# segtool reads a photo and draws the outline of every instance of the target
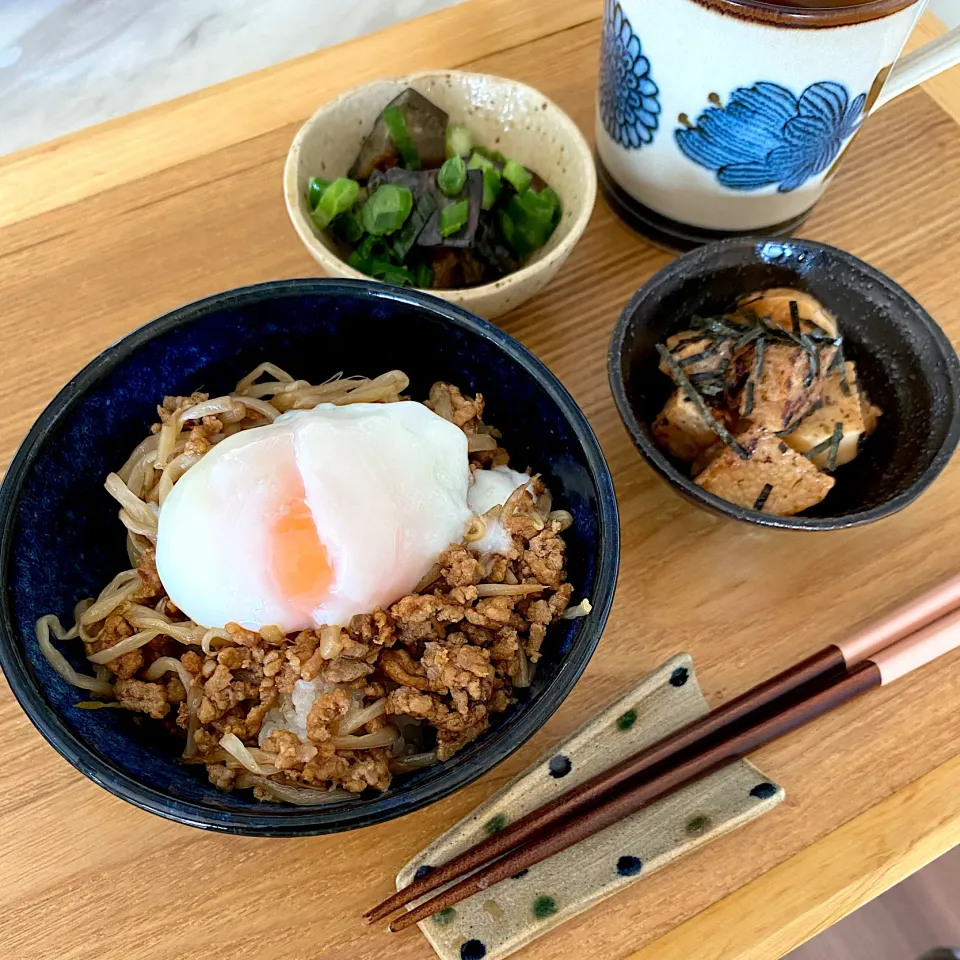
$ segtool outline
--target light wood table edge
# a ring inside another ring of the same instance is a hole
[[[628,960],[773,960],[779,958],[922,867],[960,842],[960,809],[955,801],[960,794],[960,755],[910,784],[730,895],[682,923],[646,947],[629,955]]]

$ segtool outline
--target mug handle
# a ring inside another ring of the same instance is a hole
[[[877,109],[896,97],[960,62],[960,27],[955,27],[898,60],[894,65],[884,86],[874,106]]]

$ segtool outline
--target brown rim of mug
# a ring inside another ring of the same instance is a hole
[[[742,19],[784,27],[801,28],[824,28],[862,23],[891,15],[915,4],[919,0],[868,0],[864,2],[815,7],[801,7],[762,0],[693,0],[698,4],[707,8]]]

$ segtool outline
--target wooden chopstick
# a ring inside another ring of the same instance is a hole
[[[890,683],[960,645],[960,610],[956,610],[857,664],[850,672],[835,679],[825,688],[733,735],[716,743],[647,779],[630,785],[620,793],[608,796],[601,804],[559,825],[553,831],[540,833],[531,841],[397,918],[389,927],[391,932],[397,932],[496,884],[619,821],[653,801],[738,759],[876,687]]]
[[[427,876],[409,885],[364,914],[367,923],[377,922],[401,907],[474,870],[597,805],[629,781],[643,775],[718,736],[775,703],[781,702],[796,692],[823,683],[891,643],[928,624],[960,604],[960,574],[843,639],[769,679],[652,746],[632,756],[518,820],[471,849],[432,870]]]

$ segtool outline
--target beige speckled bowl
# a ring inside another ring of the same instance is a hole
[[[287,156],[284,178],[284,193],[290,219],[307,249],[330,276],[356,278],[364,277],[337,255],[330,240],[311,221],[307,200],[307,186],[310,175],[331,179],[346,174],[382,108],[405,87],[413,87],[448,113],[452,122],[468,125],[477,143],[498,150],[538,173],[558,192],[563,205],[563,218],[549,241],[524,267],[492,284],[431,292],[492,320],[537,294],[554,277],[585,229],[595,202],[596,174],[590,148],[575,123],[545,96],[524,84],[493,76],[452,71],[418,73],[390,80],[381,80],[353,89],[321,107],[298,131]]]

